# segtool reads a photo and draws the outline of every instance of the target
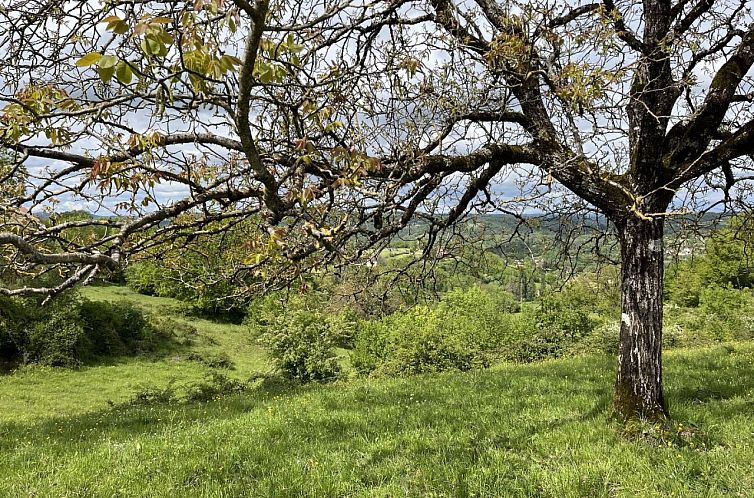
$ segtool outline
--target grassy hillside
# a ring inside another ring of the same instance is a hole
[[[263,382],[247,392],[208,402],[122,404],[145,386],[165,387],[173,377],[176,385],[198,382],[214,369],[182,357],[186,352],[160,358],[131,360],[72,371],[28,368],[0,380],[0,496],[155,496],[556,496],[754,496],[754,345],[738,343],[714,348],[671,352],[667,356],[667,392],[676,424],[673,428],[635,427],[628,439],[607,416],[613,377],[613,361],[599,356],[526,365],[502,365],[489,370],[395,379],[371,379],[297,389]],[[222,372],[230,378],[246,379],[252,372],[269,369],[263,354],[240,327],[190,320],[204,338],[192,346],[203,354],[225,349],[237,367]],[[173,301],[136,298],[160,314],[169,314]]]
[[[208,320],[184,317],[176,311],[180,303],[173,299],[143,296],[123,287],[96,287],[83,289],[84,297],[95,300],[128,300],[143,308],[159,320],[158,327],[187,326],[197,329],[191,345],[186,347],[175,346],[150,358],[125,358],[76,370],[35,367],[22,368],[11,376],[0,377],[0,423],[7,421],[34,420],[51,414],[63,416],[86,413],[126,401],[136,393],[150,387],[162,388],[172,381],[178,389],[185,384],[200,381],[217,370],[198,362],[196,358],[212,358],[216,356],[227,356],[234,365],[234,369],[219,369],[222,374],[234,379],[245,380],[254,372],[268,372],[271,368],[264,350],[249,337],[248,328],[240,325],[214,323]]]

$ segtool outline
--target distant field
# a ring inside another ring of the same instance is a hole
[[[559,360],[527,365],[501,365],[485,371],[420,376],[402,379],[369,379],[303,388],[262,385],[246,393],[208,402],[121,405],[140,389],[199,381],[214,369],[176,355],[160,358],[127,360],[75,370],[25,368],[0,380],[0,496],[84,497],[377,496],[531,496],[566,497],[599,496],[648,496],[729,497],[754,495],[754,345],[741,343],[667,353],[667,391],[678,434],[685,435],[691,426],[695,435],[683,437],[666,436],[647,426],[634,432],[653,444],[625,439],[608,417],[614,362],[600,356]],[[263,352],[249,337],[245,327],[190,320],[203,337],[194,346],[199,353],[226,351],[237,368],[222,373],[240,380],[270,369]],[[86,291],[98,299],[130,299],[159,314],[170,315],[177,303],[168,299],[146,298],[115,287]]]

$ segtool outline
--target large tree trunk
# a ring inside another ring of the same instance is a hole
[[[618,371],[614,397],[614,405],[617,415],[624,418],[646,418],[655,420],[667,417],[667,411],[663,393],[662,372],[663,264],[663,246],[664,220],[660,217],[649,220],[631,216],[619,225],[621,248],[621,305],[622,309]]]

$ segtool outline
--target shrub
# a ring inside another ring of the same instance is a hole
[[[138,293],[152,296],[159,295],[161,289],[161,281],[163,281],[159,267],[155,263],[146,262],[139,262],[128,265],[125,271],[125,276],[128,286]]]
[[[706,345],[717,342],[708,329],[707,324],[707,317],[700,312],[698,308],[685,308],[668,306],[665,311],[664,318],[663,344],[668,347],[686,347]]]
[[[202,380],[188,383],[177,388],[175,379],[171,379],[165,387],[146,386],[140,388],[123,404],[136,406],[162,404],[167,404],[191,402],[207,402],[219,399],[225,396],[241,393],[249,389],[251,383],[243,382],[213,371]]]
[[[191,352],[186,357],[187,360],[198,363],[213,369],[226,369],[231,370],[235,369],[235,365],[230,356],[223,352],[215,353],[207,353],[203,354],[196,352]]]
[[[495,357],[505,356],[505,347],[518,332],[506,311],[513,301],[508,293],[487,290],[477,286],[448,292],[439,304],[432,306],[417,306],[408,311],[391,315],[378,320],[360,323],[352,359],[355,368],[361,373],[400,375],[447,370],[465,370],[487,367]]]
[[[272,323],[265,326],[261,339],[269,349],[274,362],[283,373],[290,378],[303,382],[332,380],[339,374],[340,370],[334,351],[335,343],[334,336],[328,322],[322,314],[318,312],[296,310],[278,317]]]
[[[588,349],[590,351],[601,352],[608,355],[617,355],[619,351],[620,337],[621,322],[617,320],[609,320],[604,323],[595,330],[591,337],[593,347]]]
[[[68,308],[57,306],[31,325],[28,331],[27,345],[24,352],[25,362],[33,362],[51,366],[65,366],[69,367],[79,365],[84,354],[86,338],[84,329],[80,322],[75,308]]]
[[[166,387],[162,388],[152,387],[144,387],[139,389],[125,404],[128,405],[147,405],[173,403],[176,399],[175,379],[171,379]]]
[[[695,307],[699,305],[700,297],[704,284],[702,275],[706,262],[699,258],[692,260],[683,261],[671,266],[666,273],[665,284],[665,295],[668,301],[679,306],[688,307]]]
[[[58,297],[46,306],[40,306],[36,300],[7,299],[0,303],[0,359],[20,363],[38,363],[53,366],[75,366],[99,357],[132,354],[155,349],[158,337],[142,312],[132,304],[97,302],[79,299],[75,294],[69,293]]]
[[[453,369],[464,370],[488,366],[494,359],[523,362],[535,361],[589,351],[617,351],[617,333],[612,337],[612,329],[601,329],[609,317],[617,313],[617,297],[601,298],[589,281],[575,281],[560,292],[546,295],[537,303],[526,304],[519,313],[519,305],[511,294],[494,287],[473,286],[448,292],[438,305],[419,307],[372,322],[362,322],[352,356],[353,365],[360,373],[383,374],[405,374]]]
[[[565,353],[569,346],[573,344],[572,338],[567,335],[560,328],[554,327],[549,328],[537,329],[532,333],[527,335],[511,345],[510,350],[509,359],[513,361],[522,362],[531,362],[560,357]]]
[[[358,323],[356,312],[349,308],[346,308],[337,313],[324,315],[328,327],[330,336],[335,346],[340,348],[351,349],[354,347],[356,334]]]
[[[0,297],[0,362],[17,362],[22,354],[26,340],[26,333],[25,326],[29,319],[27,310],[22,300],[6,297]]]
[[[442,322],[445,316],[441,311],[424,306],[418,306],[407,312],[393,315],[378,321],[363,322],[352,357],[353,366],[361,373],[373,373],[379,375],[403,375],[442,371],[451,369],[466,370],[477,367],[483,367],[489,365],[489,358],[482,349],[479,342],[463,336],[461,331],[453,331],[451,326]]]
[[[79,312],[80,318],[88,343],[88,353],[93,356],[112,356],[128,354],[153,349],[155,345],[151,340],[153,335],[148,322],[142,311],[130,303],[122,302],[102,302],[83,300],[80,305]]]
[[[205,380],[193,383],[187,386],[186,401],[205,402],[219,399],[226,396],[241,393],[247,390],[249,386],[244,382],[230,378],[217,372],[212,372]]]
[[[750,291],[734,289],[730,286],[723,287],[713,286],[703,289],[700,296],[699,309],[706,319],[705,325],[713,337],[718,341],[737,339],[746,339],[752,337],[752,330],[749,326],[749,322],[745,320],[745,316],[752,313],[752,297]]]
[[[182,255],[185,268],[180,270],[148,261],[139,261],[128,266],[125,275],[128,286],[137,292],[145,295],[176,298],[183,302],[183,308],[186,313],[198,316],[223,319],[235,323],[240,323],[244,318],[247,303],[237,287],[227,280],[219,279],[211,284],[201,283],[215,276],[218,268],[207,268],[198,262],[193,264]],[[188,285],[183,282],[201,282],[199,285]],[[242,297],[232,297],[240,294]]]
[[[552,292],[542,297],[532,316],[539,329],[559,329],[543,334],[550,337],[560,337],[564,340],[574,342],[592,333],[602,322],[600,315],[606,305],[601,301],[594,290],[590,288],[587,284],[577,282],[557,292]]]
[[[552,292],[542,297],[539,302],[524,308],[521,314],[518,338],[509,346],[507,358],[512,361],[529,362],[586,352],[611,350],[614,341],[610,336],[612,328],[603,328],[611,315],[616,314],[616,299],[603,299],[588,281],[578,280],[557,292]],[[617,352],[617,336],[615,346]]]
[[[185,322],[163,317],[157,317],[152,320],[152,327],[159,335],[169,339],[171,343],[184,347],[191,346],[196,343],[200,336],[197,328]]]

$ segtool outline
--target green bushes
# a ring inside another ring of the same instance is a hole
[[[729,286],[723,287],[714,286],[705,288],[700,295],[699,311],[706,317],[706,326],[716,340],[721,341],[737,339],[747,339],[752,337],[751,324],[745,320],[746,314],[750,316],[754,310],[754,304],[751,294],[748,290],[738,290]]]
[[[49,306],[41,308],[36,300],[4,297],[0,302],[0,360],[9,363],[38,363],[54,366],[73,366],[78,364],[84,348],[84,330],[78,315],[78,301],[69,295],[60,297]]]
[[[575,284],[565,288],[558,292],[553,292],[542,297],[534,311],[532,318],[539,329],[552,331],[547,335],[562,336],[571,341],[576,341],[592,333],[601,323],[600,311],[603,304],[595,291],[584,284]]]
[[[665,296],[667,301],[673,304],[684,307],[695,307],[699,305],[700,295],[705,285],[703,273],[705,273],[706,266],[706,262],[700,258],[683,261],[670,266],[666,272],[665,285]]]
[[[754,337],[754,299],[748,289],[736,289],[729,286],[710,286],[702,289],[700,293],[698,307],[688,307],[668,306],[665,315],[665,344],[672,347],[687,347],[704,345],[733,340],[746,340]]]
[[[332,380],[339,374],[340,368],[334,351],[336,334],[334,328],[323,314],[315,311],[296,310],[278,317],[264,327],[261,340],[269,349],[275,365],[288,377],[303,382]]]
[[[301,382],[320,381],[328,381],[337,378],[342,371],[334,348],[353,348],[357,324],[356,314],[348,307],[337,310],[328,309],[329,302],[325,293],[315,289],[309,289],[305,292],[274,292],[255,300],[249,305],[245,322],[263,345],[267,347],[276,366],[285,377]]]
[[[26,345],[22,352],[26,363],[31,362],[52,366],[77,366],[85,354],[85,333],[75,308],[63,306],[58,306],[29,323]]]
[[[124,302],[97,302],[85,300],[79,304],[78,312],[87,343],[87,352],[92,356],[113,356],[129,354],[139,352],[142,348],[153,349],[148,340],[153,339],[149,324],[142,312],[132,304]]]
[[[129,400],[120,406],[143,406],[197,402],[204,403],[220,399],[229,396],[246,392],[250,387],[252,382],[245,382],[231,378],[217,372],[211,372],[202,380],[191,382],[181,385],[176,385],[175,379],[171,380],[165,387],[145,386],[136,391]]]
[[[436,308],[418,306],[407,312],[395,314],[378,321],[362,322],[351,358],[354,366],[361,374],[401,375],[439,371],[452,369],[463,370],[489,365],[489,358],[478,339],[464,335],[462,330],[453,331],[444,320],[447,316]]]
[[[558,292],[552,292],[544,296],[535,304],[524,309],[522,315],[523,328],[518,341],[509,348],[508,360],[525,362],[535,361],[588,351],[604,351],[613,348],[612,340],[605,335],[610,333],[604,327],[609,318],[617,313],[617,295],[613,299],[602,297],[601,293],[588,282],[578,279]]]
[[[128,265],[124,273],[128,286],[135,291],[141,294],[151,296],[156,296],[160,295],[159,286],[160,278],[158,266],[150,262],[140,262]]]
[[[139,309],[128,303],[95,302],[78,299],[74,294],[58,297],[51,305],[42,307],[35,300],[3,299],[0,303],[0,359],[7,362],[22,363],[36,363],[53,366],[75,366],[101,357],[134,354],[155,349],[158,344],[158,336]]]
[[[125,272],[127,286],[143,295],[174,298],[182,301],[184,312],[188,314],[239,323],[244,319],[247,303],[244,297],[232,297],[241,294],[236,286],[226,280],[215,278],[220,269],[194,266],[186,262],[188,268],[181,271],[146,260],[130,264]]]
[[[521,310],[512,295],[495,287],[471,287],[448,292],[438,304],[431,306],[421,306],[374,321],[361,321],[352,357],[353,366],[362,374],[381,375],[401,375],[454,369],[463,370],[486,367],[496,360],[523,362],[535,361],[588,351],[617,350],[617,336],[612,338],[612,329],[608,329],[609,318],[617,311],[615,300],[602,298],[586,282],[576,282],[557,293],[549,294],[535,303],[528,303]]]
[[[0,362],[12,362],[17,360],[21,356],[25,341],[26,332],[23,325],[27,320],[27,310],[22,300],[5,297],[0,297]]]
[[[471,287],[465,290],[450,291],[441,302],[434,306],[417,306],[405,312],[391,315],[379,320],[361,322],[352,354],[352,362],[359,373],[398,375],[440,371],[452,369],[463,370],[487,367],[494,358],[501,356],[505,344],[518,335],[505,311],[517,306],[509,294],[502,291],[491,292],[480,287]]]

